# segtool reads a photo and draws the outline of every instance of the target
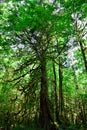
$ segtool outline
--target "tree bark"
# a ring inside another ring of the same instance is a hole
[[[76,20],[76,24],[75,25],[77,33],[78,39],[78,41],[80,45],[81,50],[84,63],[84,65],[87,73],[87,62],[85,53],[82,41],[82,37],[79,32],[79,29],[77,23],[77,18]]]
[[[83,58],[86,71],[87,73],[87,62],[84,50],[83,45],[81,41],[79,41],[80,46]]]
[[[59,117],[58,106],[58,101],[57,88],[57,84],[56,75],[55,64],[53,60],[53,68],[54,80],[54,86],[55,98],[55,114],[56,118],[55,121],[59,121]]]
[[[42,129],[45,130],[49,130],[50,128],[50,119],[49,114],[50,116],[48,108],[48,90],[47,81],[46,66],[46,56],[45,51],[42,52],[41,61],[41,83],[40,98],[40,124]]]
[[[60,122],[61,122],[64,116],[64,105],[63,92],[63,87],[62,89],[63,86],[62,81],[63,77],[62,72],[62,63],[60,55],[59,58],[59,112]]]

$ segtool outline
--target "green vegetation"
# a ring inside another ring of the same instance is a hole
[[[1,29],[0,36],[1,34],[0,41],[0,130],[64,130],[87,130],[87,1],[85,0],[3,0],[0,4],[0,31]]]

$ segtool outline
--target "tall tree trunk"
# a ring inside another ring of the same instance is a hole
[[[61,122],[64,117],[64,105],[63,92],[63,87],[62,89],[63,86],[62,81],[63,77],[62,72],[62,63],[60,55],[59,58],[59,112],[60,120]]]
[[[59,116],[58,107],[58,102],[57,89],[57,84],[56,75],[55,64],[53,60],[53,68],[54,80],[54,86],[55,98],[55,113],[56,119],[54,120],[59,121],[59,117],[58,119]]]
[[[78,40],[78,41],[80,45],[81,50],[84,63],[84,65],[87,73],[87,62],[85,53],[82,41],[82,37],[79,32],[79,29],[77,23],[77,19],[78,19],[77,17],[75,27],[77,32]]]
[[[50,113],[49,115],[48,104],[48,89],[47,82],[46,67],[46,56],[45,51],[42,52],[41,61],[41,84],[40,99],[40,120],[41,128],[44,130],[49,130],[50,128],[50,119],[49,117]]]

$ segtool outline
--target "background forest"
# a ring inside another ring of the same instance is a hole
[[[0,130],[87,130],[87,0],[1,0],[0,3]]]

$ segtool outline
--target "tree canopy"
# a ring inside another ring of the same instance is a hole
[[[0,38],[0,89],[0,129],[13,130],[63,130],[83,130],[87,129],[87,12],[87,0],[24,0],[2,0],[0,3],[0,10],[1,8],[0,17]]]

